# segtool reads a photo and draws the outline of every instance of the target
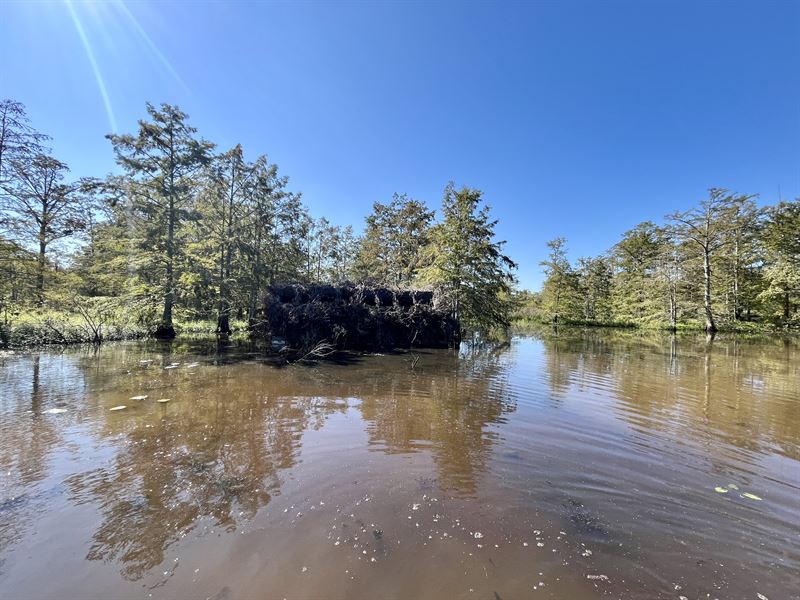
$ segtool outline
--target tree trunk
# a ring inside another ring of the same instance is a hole
[[[737,236],[735,240],[734,254],[733,277],[733,321],[739,321],[741,312],[739,300],[739,241]]]
[[[227,297],[227,268],[228,259],[226,256],[226,249],[229,255],[228,243],[230,231],[230,222],[226,223],[226,211],[223,198],[222,223],[222,238],[220,248],[219,277],[219,290],[218,317],[216,333],[222,336],[228,336],[231,332],[229,322],[229,309]]]
[[[218,320],[216,333],[219,335],[228,336],[231,332],[229,324],[229,313],[230,311],[227,299],[227,284],[225,270],[225,250],[223,245],[220,256],[220,281],[218,311]]]
[[[222,248],[222,254],[220,268],[221,279],[220,284],[220,312],[218,320],[217,334],[223,336],[229,336],[231,332],[229,321],[230,319],[230,303],[229,298],[228,283],[231,273],[231,247],[233,215],[233,208],[235,196],[235,163],[231,165],[231,181],[229,190],[228,205],[227,223],[225,223],[225,208],[223,204],[223,226],[224,238]]]
[[[174,196],[170,194],[168,211],[167,252],[166,281],[163,312],[161,323],[159,324],[155,333],[155,337],[159,339],[173,339],[175,335],[172,319],[172,312],[174,301],[174,275],[173,271],[174,255],[174,245],[175,213]]]
[[[712,293],[711,289],[712,277],[712,272],[709,249],[705,246],[703,255],[704,263],[704,298],[705,320],[705,331],[712,334],[718,330],[714,320],[712,306]]]
[[[46,248],[47,244],[45,238],[46,233],[44,224],[41,226],[39,237],[39,249],[37,261],[37,271],[36,288],[37,302],[40,307],[44,305],[44,283],[46,263]]]
[[[669,299],[670,303],[670,328],[673,333],[677,330],[677,294],[675,289],[671,286]]]
[[[253,267],[253,271],[251,275],[251,287],[249,296],[248,319],[248,323],[251,329],[256,325],[256,314],[258,298],[258,293],[260,289],[261,263],[261,229],[257,225],[255,245],[256,250],[255,255],[255,262]]]
[[[554,311],[553,322],[554,325],[558,323],[559,317],[560,300],[561,292],[561,288],[563,281],[563,277],[560,273],[557,285]]]
[[[785,292],[783,299],[783,315],[784,321],[788,322],[791,316],[791,309],[790,296],[788,292]]]

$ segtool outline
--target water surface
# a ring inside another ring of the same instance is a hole
[[[778,599],[800,599],[800,348],[793,340],[737,340],[589,331],[515,339],[508,346],[416,353],[420,355],[356,356],[336,364],[277,368],[252,348],[196,342],[110,344],[98,350],[82,348],[0,356],[0,598],[474,598]]]

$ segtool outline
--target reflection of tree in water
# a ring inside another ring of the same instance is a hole
[[[275,397],[256,397],[249,403],[200,400],[176,412],[171,405],[169,418],[156,423],[134,422],[132,428],[124,432],[125,440],[113,466],[76,475],[67,481],[76,501],[98,503],[103,514],[103,523],[95,532],[87,558],[93,560],[116,559],[123,563],[122,575],[131,579],[140,578],[151,568],[161,563],[168,546],[197,526],[200,519],[212,519],[213,526],[235,531],[237,521],[248,520],[280,490],[279,470],[293,467],[299,450],[301,433],[308,426],[312,400]],[[225,398],[225,390],[220,390],[220,398]]]
[[[62,429],[76,420],[71,402],[86,389],[81,374],[70,361],[58,356],[8,356],[0,359],[0,463],[3,473],[0,483],[0,553],[12,543],[31,523],[52,490],[42,489],[41,483],[48,477],[50,456],[54,448],[63,443]],[[67,413],[54,415],[46,414],[47,409],[66,407]]]
[[[432,358],[422,358],[419,368],[401,370],[370,380],[365,380],[358,391],[362,401],[360,409],[366,421],[371,444],[380,444],[384,451],[391,453],[416,451],[425,448],[431,451],[439,471],[440,485],[459,493],[474,494],[480,473],[484,471],[494,440],[487,426],[502,422],[503,414],[515,410],[515,404],[507,389],[508,357],[504,355],[506,348],[471,348],[460,356],[453,354],[439,354]]]
[[[617,406],[619,416],[638,429],[653,431],[672,431],[676,435],[687,435],[691,429],[700,428],[740,448],[761,452],[765,443],[777,445],[781,454],[796,459],[800,458],[800,405],[795,401],[800,395],[800,350],[796,342],[786,338],[768,339],[743,339],[732,336],[718,336],[712,341],[698,335],[673,336],[658,332],[586,330],[565,330],[556,335],[539,334],[545,350],[549,381],[554,394],[564,394],[574,385],[578,390],[583,384],[596,386],[600,380],[619,402]]]
[[[442,486],[464,493],[472,493],[493,446],[491,424],[501,422],[505,413],[514,410],[505,377],[509,360],[502,350],[477,349],[459,356],[449,352],[425,352],[413,371],[408,356],[396,355],[358,360],[347,366],[323,364],[314,368],[296,367],[277,370],[259,365],[259,355],[247,349],[202,356],[194,346],[173,345],[165,348],[146,345],[111,346],[96,354],[71,352],[67,362],[76,373],[52,375],[52,381],[71,381],[81,389],[70,395],[60,388],[42,395],[45,368],[23,370],[30,380],[15,393],[19,406],[2,405],[4,411],[46,410],[56,396],[79,401],[63,415],[44,415],[26,429],[16,415],[2,420],[5,436],[0,448],[5,465],[35,460],[41,466],[27,465],[24,472],[42,473],[54,448],[63,447],[62,427],[79,419],[81,436],[116,452],[112,461],[69,477],[65,483],[72,502],[97,506],[103,520],[93,533],[88,559],[119,562],[124,577],[135,580],[164,561],[170,546],[191,531],[200,536],[208,528],[231,530],[248,521],[280,491],[281,470],[290,468],[297,462],[303,431],[322,427],[330,413],[348,410],[342,399],[359,398],[371,444],[388,452],[430,451],[438,467]],[[112,414],[106,409],[138,393],[149,393],[150,399],[130,410]],[[175,399],[163,406],[153,402],[161,396]],[[177,370],[164,369],[174,360],[182,363]],[[31,479],[20,480],[20,489],[28,489]],[[100,418],[80,419],[84,410]],[[197,360],[202,365],[196,371],[186,366]]]

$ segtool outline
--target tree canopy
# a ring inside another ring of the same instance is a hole
[[[567,258],[564,238],[557,238],[549,243],[550,255],[544,263],[546,277],[542,294],[523,298],[526,317],[549,322],[573,322],[661,327],[676,329],[680,326],[700,327],[713,334],[720,325],[742,328],[760,323],[783,327],[797,327],[800,321],[800,200],[783,201],[773,206],[757,207],[753,197],[714,188],[690,210],[671,213],[663,226],[647,221],[624,233],[618,243],[605,254],[592,258],[580,258],[574,266]]]
[[[495,224],[479,190],[447,185],[439,214],[422,201],[397,193],[386,202],[376,201],[359,237],[351,225],[333,224],[327,217],[311,216],[299,193],[289,190],[289,180],[265,154],[251,158],[240,144],[223,150],[201,137],[179,106],[146,104],[145,115],[133,133],[107,135],[119,169],[116,173],[83,180],[70,179],[68,166],[51,156],[43,144],[48,138],[32,128],[22,104],[9,100],[0,103],[0,265],[4,275],[0,298],[7,319],[26,310],[81,310],[102,305],[117,307],[117,317],[134,319],[159,337],[173,337],[177,323],[198,320],[215,320],[217,334],[228,335],[235,321],[256,326],[268,287],[278,283],[367,283],[400,288],[422,287],[439,290],[441,303],[467,327],[491,327],[510,323],[513,261],[502,253],[503,242],[495,240]]]

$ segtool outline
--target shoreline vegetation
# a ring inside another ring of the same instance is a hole
[[[234,333],[234,320],[256,332],[264,321],[262,310],[270,288],[276,285],[354,285],[399,290],[417,289],[436,294],[436,311],[467,328],[507,327],[510,323],[515,263],[503,253],[504,242],[495,238],[496,223],[479,189],[446,184],[438,211],[404,194],[395,194],[387,204],[375,202],[362,235],[356,237],[351,226],[332,225],[326,218],[312,218],[299,193],[288,190],[288,178],[264,155],[248,161],[240,144],[222,152],[198,134],[178,106],[149,104],[135,134],[107,135],[119,169],[117,173],[71,180],[67,165],[54,158],[46,144],[49,138],[31,127],[23,104],[8,99],[0,102],[0,335],[5,345],[45,342],[91,341],[148,336],[170,340],[179,333],[180,323],[214,321],[213,333],[223,339]]]
[[[271,335],[264,328],[268,291],[276,286],[355,286],[432,293],[433,309],[458,328],[453,340],[479,332],[497,333],[524,326],[608,327],[645,330],[765,333],[800,329],[800,199],[759,206],[754,197],[714,188],[695,207],[666,215],[663,225],[647,221],[622,234],[620,241],[601,255],[569,260],[566,240],[560,236],[547,243],[548,257],[540,263],[546,277],[540,292],[519,289],[514,273],[517,267],[495,235],[496,223],[480,189],[446,184],[439,208],[399,193],[385,203],[375,202],[360,236],[351,227],[312,217],[299,192],[290,191],[287,178],[265,154],[248,161],[240,144],[223,151],[200,136],[177,106],[148,104],[135,133],[107,135],[119,171],[100,177],[70,178],[68,166],[52,156],[47,137],[31,126],[23,104],[9,99],[0,103],[0,347],[112,341],[147,337],[170,340],[179,335]],[[308,339],[307,349],[336,340]]]
[[[797,330],[800,325],[800,199],[758,207],[753,196],[738,194],[712,187],[705,199],[689,210],[666,215],[663,225],[646,221],[623,233],[619,242],[600,256],[579,258],[575,264],[567,258],[566,239],[559,237],[548,242],[549,254],[541,264],[547,277],[540,293],[523,292],[518,295],[517,320],[546,322],[558,325],[566,323],[669,330],[700,329],[712,335],[718,331],[756,331]]]
[[[95,339],[93,329],[81,320],[80,315],[49,311],[41,314],[31,313],[25,315],[10,325],[0,325],[0,350],[24,350],[50,346],[88,345],[102,343],[154,339],[153,331],[128,322],[103,323],[101,342]],[[495,332],[489,339],[501,339],[505,336],[536,334],[576,333],[585,330],[614,330],[634,334],[705,334],[702,324],[682,324],[673,331],[670,327],[658,326],[645,326],[628,323],[610,323],[565,321],[555,327],[549,322],[515,317],[507,329]],[[776,335],[800,338],[800,330],[776,328],[768,324],[744,323],[732,326],[722,325],[716,333],[720,335],[752,336],[761,337]],[[195,338],[210,339],[219,339],[216,319],[175,321],[176,341]],[[233,320],[230,325],[231,333],[224,339],[232,341],[248,341],[254,339],[249,323],[242,320]]]

